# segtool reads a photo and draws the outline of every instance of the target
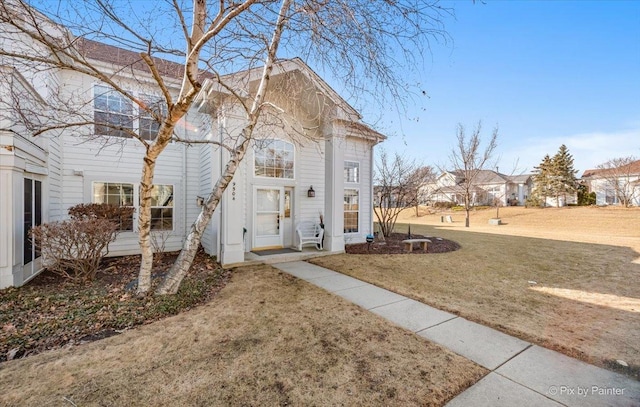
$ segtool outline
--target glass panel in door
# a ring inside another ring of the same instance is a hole
[[[255,189],[255,195],[254,242],[254,248],[278,247],[282,247],[282,234],[281,221],[283,217],[283,198],[284,194],[282,188],[274,188],[260,187]]]
[[[29,233],[34,226],[39,226],[42,222],[42,182],[38,180],[24,178],[24,188],[23,203],[24,201],[23,224],[24,237],[23,244],[23,277],[27,278],[40,269],[41,260],[38,248],[33,245]]]

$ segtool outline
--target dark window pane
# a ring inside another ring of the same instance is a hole
[[[32,209],[33,207],[32,180],[24,178],[24,206],[23,229],[24,233],[23,240],[23,264],[27,264],[33,260],[33,257],[32,253],[33,249],[30,237],[29,236],[29,232],[33,224],[33,216]]]

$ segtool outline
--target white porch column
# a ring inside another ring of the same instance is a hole
[[[328,136],[325,142],[325,205],[324,221],[325,225],[324,240],[324,249],[330,251],[344,251],[345,247],[344,234],[344,162],[345,136],[340,127],[334,124],[332,128],[332,134]]]
[[[22,281],[23,241],[23,201],[24,195],[23,188],[24,160],[10,153],[4,154],[0,152],[0,288],[21,285]]]
[[[523,205],[524,203],[524,184],[520,183],[519,185],[518,183],[518,201],[520,205]]]

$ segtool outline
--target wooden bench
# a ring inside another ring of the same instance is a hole
[[[314,244],[318,250],[323,250],[323,246],[322,242],[324,233],[324,229],[318,224],[314,222],[308,221],[302,221],[297,224],[296,229],[296,233],[298,237],[298,250],[302,252],[303,245]]]
[[[427,244],[432,242],[428,239],[408,239],[401,242],[404,244],[404,250],[408,252],[412,252],[414,243],[419,243],[422,250],[425,252],[427,251]]]

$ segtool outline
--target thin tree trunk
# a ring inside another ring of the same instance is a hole
[[[137,295],[143,295],[149,291],[151,287],[151,274],[153,262],[153,252],[150,235],[151,223],[151,195],[153,184],[155,166],[158,157],[168,144],[174,127],[165,123],[158,134],[156,143],[149,147],[146,152],[143,161],[143,168],[140,186],[140,206],[138,218],[139,238],[139,242],[141,253],[141,261],[138,276]]]
[[[212,217],[222,198],[224,192],[231,181],[241,161],[245,155],[251,137],[247,137],[243,142],[235,151],[233,156],[226,165],[224,172],[216,184],[214,189],[209,196],[186,238],[182,249],[178,257],[172,266],[161,286],[157,289],[156,293],[162,295],[176,293],[184,277],[190,268],[192,264],[200,244],[202,235],[205,229]],[[251,132],[251,129],[246,129],[247,132]]]
[[[142,295],[148,292],[151,286],[151,273],[153,261],[153,253],[150,236],[150,225],[151,215],[150,200],[154,174],[155,160],[150,157],[148,150],[143,161],[142,177],[140,187],[140,207],[138,216],[139,228],[139,242],[141,253],[141,258],[140,267],[138,275],[137,294]]]
[[[224,192],[231,181],[240,163],[245,155],[252,137],[254,129],[258,121],[272,71],[286,18],[292,0],[284,0],[280,9],[273,36],[269,46],[261,79],[250,110],[248,112],[248,124],[242,131],[242,143],[234,150],[230,159],[227,163],[225,170],[212,191],[186,238],[181,252],[163,282],[158,288],[156,293],[161,295],[172,294],[176,293],[182,281],[192,264],[201,241],[202,235],[221,199]]]

